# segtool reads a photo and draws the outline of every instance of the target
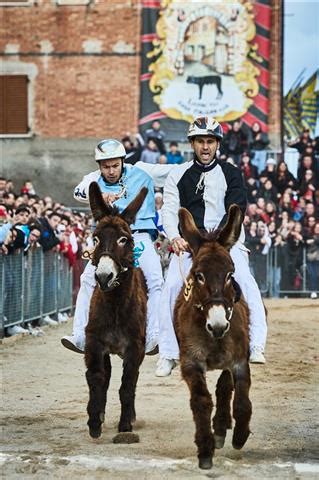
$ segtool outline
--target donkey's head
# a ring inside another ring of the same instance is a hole
[[[99,286],[103,291],[109,291],[120,284],[120,275],[133,267],[133,251],[134,243],[131,231],[130,226],[135,220],[136,215],[142,204],[148,192],[147,188],[143,187],[139,193],[121,214],[117,207],[105,203],[99,187],[96,182],[91,182],[89,189],[89,196],[91,209],[94,219],[97,223],[93,236],[94,246],[95,248],[92,257],[92,263],[96,268],[96,279]]]
[[[233,204],[230,208],[226,225],[219,231],[204,235],[197,229],[192,216],[186,209],[180,209],[179,214],[180,226],[183,236],[189,244],[193,255],[193,263],[188,282],[188,288],[192,293],[184,298],[191,303],[202,312],[205,319],[205,328],[212,337],[221,338],[229,331],[234,304],[240,297],[240,288],[233,278],[234,266],[229,251],[239,238],[242,222],[242,214],[240,208]]]

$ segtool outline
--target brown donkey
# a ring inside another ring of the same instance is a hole
[[[89,400],[87,408],[90,437],[96,438],[101,435],[101,428],[104,418],[106,400],[111,374],[110,354],[117,354],[123,358],[123,372],[120,390],[121,414],[118,428],[118,432],[132,432],[132,423],[135,419],[135,394],[140,366],[145,356],[145,343],[147,296],[146,283],[141,269],[134,267],[133,251],[134,245],[130,224],[134,223],[136,214],[141,207],[148,191],[145,187],[120,215],[116,207],[105,204],[98,184],[94,182],[89,187],[90,204],[94,220],[98,223],[93,235],[95,248],[92,254],[92,263],[96,268],[96,278],[97,282],[90,305],[89,320],[86,331],[85,361],[87,368],[86,377],[89,388]],[[121,436],[113,441],[127,441]],[[138,441],[137,435],[134,441]]]
[[[233,415],[235,422],[232,444],[235,449],[242,448],[250,434],[249,425],[252,410],[249,395],[250,384],[249,353],[248,307],[240,295],[240,288],[233,278],[234,265],[228,250],[238,241],[243,217],[238,206],[231,205],[227,222],[222,230],[202,235],[197,228],[190,213],[185,209],[180,209],[179,214],[180,226],[183,236],[189,244],[193,257],[193,264],[184,290],[180,293],[175,307],[174,324],[180,348],[180,359],[182,376],[190,389],[190,403],[196,428],[195,441],[198,450],[199,468],[208,469],[212,467],[212,460],[215,448],[223,448],[227,429],[231,428],[231,411],[230,404],[234,388]],[[216,412],[212,422],[214,433],[212,432],[211,421],[213,402],[206,383],[206,370],[223,369],[217,383],[216,394]]]

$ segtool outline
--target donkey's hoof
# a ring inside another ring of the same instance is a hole
[[[139,435],[133,432],[119,432],[118,434],[114,436],[112,441],[116,444],[120,443],[127,444],[135,443],[139,443],[140,440]]]
[[[101,435],[101,427],[97,429],[94,429],[90,428],[89,431],[90,436],[94,439],[96,439],[100,437]]]
[[[212,457],[206,457],[204,458],[199,458],[199,468],[204,469],[211,469],[213,465]]]
[[[214,434],[215,446],[216,449],[220,449],[223,448],[225,441],[226,436],[223,436]]]
[[[242,448],[245,444],[250,434],[250,431],[248,430],[242,432],[238,432],[235,430],[233,435],[232,444],[233,448],[238,450]]]

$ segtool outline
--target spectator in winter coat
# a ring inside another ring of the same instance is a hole
[[[310,136],[310,130],[305,128],[302,133],[301,136],[294,140],[288,142],[288,146],[297,149],[300,154],[302,155],[307,147],[308,146],[312,146],[313,142],[313,141]]]
[[[224,137],[221,148],[223,153],[227,155],[232,157],[236,165],[238,166],[240,162],[240,157],[244,150],[247,150],[248,144],[248,136],[243,127],[240,120],[236,120],[231,127]]]
[[[270,179],[271,179],[273,183],[275,180],[275,176],[276,168],[275,168],[277,163],[275,159],[273,157],[269,157],[266,161],[266,166],[264,170],[260,173],[260,177],[265,177],[265,176]]]
[[[266,154],[267,154],[266,150],[269,143],[268,135],[262,131],[261,126],[258,122],[254,122],[251,128],[251,135],[249,145],[249,147],[253,155],[252,159],[252,163],[257,169],[258,173],[265,169]]]
[[[178,143],[174,141],[172,141],[169,146],[169,151],[166,155],[168,165],[169,164],[179,164],[183,163],[184,159],[181,153],[178,149]]]
[[[157,146],[156,142],[154,138],[149,138],[146,147],[143,149],[140,160],[145,163],[154,164],[159,163],[160,156],[160,152]]]
[[[58,250],[58,245],[60,244],[60,240],[56,234],[56,230],[61,220],[61,216],[55,212],[51,212],[48,216],[39,218],[39,222],[41,226],[42,230],[41,238],[39,242],[42,247],[44,252],[46,252],[53,249]]]
[[[161,155],[165,155],[166,154],[166,150],[164,142],[166,134],[161,130],[161,125],[159,120],[154,120],[151,125],[151,128],[146,130],[145,133],[145,139],[146,143],[151,138],[156,140],[156,143],[158,147],[158,149]]]
[[[261,186],[258,195],[260,196],[258,197],[263,197],[266,202],[271,201],[275,203],[277,202],[277,196],[278,192],[271,179],[267,179],[263,186],[262,184]]]
[[[287,165],[284,161],[281,161],[277,166],[277,168],[275,174],[274,184],[279,194],[282,195],[287,188],[292,188],[290,189],[295,190],[297,186],[297,181],[293,175],[289,172]]]

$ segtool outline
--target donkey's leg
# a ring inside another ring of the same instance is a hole
[[[135,419],[135,395],[137,382],[139,374],[139,369],[144,357],[144,348],[142,344],[139,346],[129,348],[123,360],[123,372],[120,390],[119,393],[121,404],[121,414],[118,429],[119,432],[132,432],[132,423]]]
[[[221,374],[218,380],[216,390],[216,411],[215,415],[213,419],[213,424],[215,443],[215,448],[223,448],[226,436],[226,432],[228,428],[231,428],[232,421],[231,416],[231,410],[230,406],[233,388],[233,382],[231,372],[225,369]]]
[[[249,363],[245,361],[237,365],[233,370],[233,375],[235,388],[235,392],[233,404],[233,416],[236,422],[233,434],[232,444],[234,448],[241,449],[247,440],[250,433],[249,425],[250,417],[251,419],[252,407],[249,397],[249,391],[251,383]]]
[[[88,342],[88,338],[85,353],[85,360],[87,368],[86,377],[89,388],[89,400],[87,410],[89,417],[88,424],[91,437],[98,438],[101,434],[101,425],[104,419],[104,415],[106,398],[106,393],[108,386],[111,372],[110,359],[107,360],[108,354],[104,358],[101,346],[98,342]],[[108,370],[105,369],[105,365],[109,366]]]
[[[198,364],[188,365],[186,367],[182,360],[181,367],[182,375],[188,386],[190,391],[190,404],[193,414],[196,429],[195,434],[195,442],[197,446],[197,450],[199,462],[199,467],[203,469],[210,469],[213,463],[212,460],[214,452],[214,439],[211,427],[211,419],[213,404],[211,396],[207,388],[206,380],[203,369]]]
[[[102,398],[102,405],[104,405],[104,409],[102,410],[100,414],[101,422],[104,423],[105,415],[105,408],[107,400],[107,393],[110,381],[111,375],[111,368],[110,355],[106,354],[104,357],[105,378],[105,381],[103,385]]]

